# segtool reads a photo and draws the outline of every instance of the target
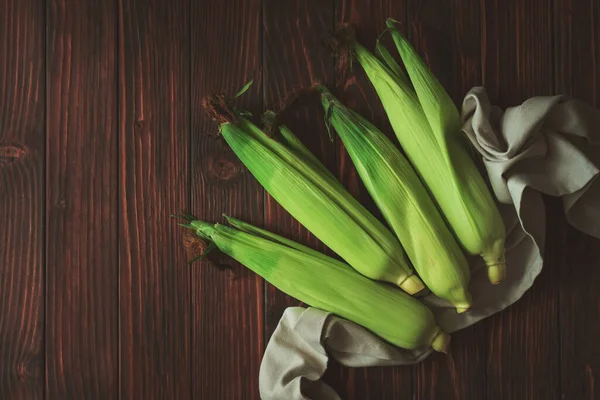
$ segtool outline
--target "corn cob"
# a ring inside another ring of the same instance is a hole
[[[413,271],[400,244],[391,232],[348,193],[345,189],[284,125],[280,129],[281,137],[279,141],[268,136],[239,112],[230,108],[224,99],[213,97],[205,102],[205,108],[220,124],[220,132],[230,147],[271,196],[304,226],[355,269],[367,277],[396,284],[411,295],[423,289],[423,284]]]
[[[459,242],[468,253],[482,256],[488,267],[488,275],[491,282],[496,283],[505,277],[504,245],[505,227],[489,190],[471,158],[459,142],[460,120],[457,109],[448,95],[414,50],[395,28],[393,20],[388,20],[388,27],[399,50],[413,87],[396,73],[385,64],[392,62],[386,57],[383,63],[356,41],[353,35],[341,34],[337,37],[354,55],[363,68],[379,96],[395,133],[409,159],[434,197],[450,227]]]
[[[190,217],[184,226],[193,229],[198,236],[215,244],[217,248],[259,275],[276,287],[291,296],[307,304],[338,315],[363,326],[394,345],[408,349],[419,349],[431,347],[438,351],[446,351],[450,337],[437,326],[430,310],[417,300],[400,291],[362,276],[354,271],[346,264],[316,251],[284,238],[241,221],[227,217],[232,227],[195,220]]]
[[[333,127],[342,141],[367,189],[388,223],[400,241],[410,260],[421,278],[429,289],[438,296],[447,300],[461,312],[469,308],[471,304],[471,298],[468,291],[470,273],[467,261],[436,207],[410,164],[395,146],[382,132],[360,115],[346,107],[323,86],[317,86],[327,118],[326,123]]]

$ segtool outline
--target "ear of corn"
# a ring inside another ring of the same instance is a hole
[[[408,349],[417,349],[431,347],[438,351],[445,351],[450,337],[438,327],[430,310],[417,300],[400,291],[369,279],[360,275],[344,263],[289,240],[241,221],[229,218],[233,228],[219,224],[213,225],[203,221],[191,220],[183,226],[196,230],[198,236],[211,241],[222,251],[250,269],[287,294],[305,303],[340,316],[363,326],[394,345]]]
[[[230,147],[271,196],[304,226],[359,272],[370,278],[389,282],[399,286],[408,293],[416,293],[425,287],[413,271],[400,244],[393,234],[350,195],[340,183],[326,169],[298,140],[286,127],[280,128],[284,139],[280,142],[269,137],[255,125],[236,112],[234,117],[221,124],[221,133]]]
[[[363,68],[379,96],[397,137],[406,154],[434,197],[455,236],[466,251],[472,254],[482,256],[488,267],[488,275],[492,284],[500,281],[505,275],[504,243],[505,231],[503,222],[487,186],[472,160],[459,142],[458,136],[460,129],[458,111],[445,91],[411,47],[395,28],[393,20],[388,20],[388,27],[397,45],[414,89],[404,81],[396,78],[394,73],[351,37],[345,42]]]
[[[367,189],[388,223],[399,239],[413,265],[426,285],[434,294],[447,300],[461,311],[470,308],[471,300],[468,292],[469,276],[469,269],[466,259],[419,178],[409,163],[389,139],[373,125],[357,113],[347,108],[324,87],[319,85],[322,103],[331,124],[341,139]]]

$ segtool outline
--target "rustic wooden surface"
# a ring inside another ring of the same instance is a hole
[[[469,87],[484,84],[494,104],[512,106],[531,96],[565,92],[600,106],[600,1],[567,0],[378,0],[235,0],[226,2],[183,0],[0,0],[0,399],[173,399],[258,399],[258,373],[263,350],[286,305],[300,304],[233,262],[226,272],[187,263],[180,229],[167,217],[182,207],[207,220],[220,220],[223,213],[243,218],[321,250],[328,251],[268,196],[219,138],[214,125],[201,110],[202,97],[219,90],[232,92],[253,78],[254,86],[239,101],[257,116],[266,108],[277,108],[286,94],[319,78],[335,88],[340,97],[390,133],[388,122],[360,68],[355,67],[351,76],[335,73],[335,60],[320,43],[336,23],[351,20],[359,24],[358,37],[370,47],[388,15],[396,19],[458,104]],[[415,367],[348,369],[333,362],[324,379],[346,399],[592,399],[600,395],[597,379],[600,369],[600,243],[566,225],[559,201],[547,201],[548,231],[545,268],[532,290],[508,310],[454,335],[451,355],[435,355]],[[329,142],[318,106],[312,104],[290,116],[289,125],[360,200],[377,213],[339,141]]]
[[[117,85],[115,69],[116,51],[116,17],[113,7],[101,0],[85,2],[55,0],[48,2],[46,12],[46,155],[45,232],[46,236],[45,285],[45,369],[46,395],[50,398],[76,398],[105,397],[114,394],[119,384],[118,275],[117,242],[117,108]]]
[[[45,41],[45,8],[44,3],[36,0],[11,0],[2,2],[0,8],[0,113],[0,349],[0,397],[27,398],[43,398],[44,393],[46,341],[45,336],[45,238],[45,207],[46,203],[45,186],[45,106],[46,102]]]

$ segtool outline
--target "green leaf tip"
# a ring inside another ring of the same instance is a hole
[[[184,211],[185,210],[181,209],[179,210],[179,214],[174,214],[170,215],[170,218],[182,219],[187,222],[191,222],[195,220],[197,220],[197,218],[193,215]]]
[[[239,97],[245,93],[247,91],[248,91],[254,82],[254,80],[252,79],[243,86],[233,97],[233,99],[235,99]]]
[[[319,94],[321,98],[321,102],[325,110],[324,116],[324,120],[328,135],[331,142],[335,141],[332,131],[332,123],[331,119],[333,112],[333,108],[338,100],[335,97],[327,87],[321,84],[315,84],[313,87],[315,91]]]
[[[240,222],[240,220],[234,217],[228,215],[224,213],[222,215],[226,220],[228,223],[234,226],[238,222]]]
[[[331,130],[332,128],[332,121],[331,121],[333,113],[334,102],[330,101],[327,106],[324,117],[325,124],[330,141],[333,142],[334,138]]]
[[[410,82],[408,77],[400,65],[393,57],[384,45],[378,39],[376,43],[375,49],[375,53],[377,57],[384,65],[388,67],[390,71],[398,82],[405,85],[409,85]],[[382,35],[390,30],[390,27],[382,32]]]
[[[389,17],[386,20],[386,25],[389,27],[395,27],[395,25],[402,25],[402,22],[399,21],[393,18]]]

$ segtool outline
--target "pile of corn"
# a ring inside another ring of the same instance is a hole
[[[343,104],[324,85],[315,85],[313,91],[319,96],[328,129],[336,131],[367,189],[391,230],[363,207],[285,125],[275,126],[275,134],[268,134],[249,120],[248,114],[232,106],[232,100],[220,95],[208,97],[203,104],[210,116],[219,122],[221,135],[239,158],[270,195],[305,227],[345,261],[341,261],[239,220],[227,217],[229,226],[201,221],[189,214],[180,215],[185,221],[182,226],[193,230],[197,236],[247,267],[284,292],[310,305],[333,313],[364,326],[391,343],[407,349],[433,348],[438,351],[446,351],[450,337],[438,327],[430,310],[413,296],[426,288],[463,313],[473,306],[469,291],[470,271],[464,253],[481,256],[487,265],[489,280],[495,284],[505,277],[504,242],[505,228],[489,190],[460,138],[459,112],[446,92],[390,19],[387,24],[403,63],[404,69],[379,42],[374,54],[358,43],[349,30],[336,35],[337,45],[349,51],[362,67],[382,102],[398,141],[394,143],[369,121]]]

